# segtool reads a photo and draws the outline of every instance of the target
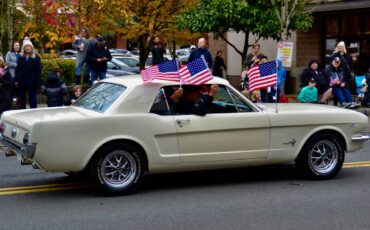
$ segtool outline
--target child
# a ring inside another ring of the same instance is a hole
[[[68,96],[68,97],[64,103],[64,105],[68,106],[74,103],[82,94],[82,87],[80,86],[74,86],[73,88],[73,92],[71,96]]]
[[[309,85],[303,88],[302,89],[299,94],[297,99],[298,99],[299,102],[304,103],[317,103],[318,96],[318,92],[315,86],[316,86],[316,82],[314,78],[311,78],[309,81]]]
[[[67,88],[65,84],[62,80],[59,79],[61,71],[59,67],[58,67],[52,72],[48,73],[46,82],[42,87],[42,92],[46,95],[47,99],[47,103],[48,107],[52,107],[61,106],[63,105],[63,96],[67,94]]]

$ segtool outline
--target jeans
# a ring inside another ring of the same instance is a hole
[[[339,101],[342,106],[343,104],[344,103],[349,103],[353,102],[352,97],[352,96],[348,87],[333,87],[332,90],[332,92],[335,98]]]
[[[85,70],[84,74],[85,76],[90,75],[90,70],[89,66],[86,61],[81,62],[76,68],[75,71],[75,75],[77,76],[81,76],[82,70],[83,65],[85,64]]]
[[[28,91],[28,96],[29,100],[30,108],[37,108],[37,89],[35,88],[22,88],[24,87],[20,88],[19,93],[20,98],[21,102],[21,109],[26,109],[26,95]]]
[[[91,82],[93,83],[94,81],[100,79],[98,80],[102,80],[106,78],[106,71],[97,71],[91,70]]]

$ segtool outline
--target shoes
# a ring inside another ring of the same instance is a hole
[[[348,108],[353,104],[351,103],[343,103],[342,106],[344,108]]]
[[[356,109],[360,107],[361,107],[361,105],[354,102],[352,102],[349,107],[351,109]]]

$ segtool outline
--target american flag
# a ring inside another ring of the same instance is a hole
[[[333,76],[332,74],[331,79],[329,85],[332,86],[338,83],[339,81],[339,79],[337,73],[333,73]]]
[[[263,89],[277,84],[277,66],[276,61],[272,61],[265,63],[254,66],[249,69],[247,75],[248,73],[249,87],[250,91],[253,91],[259,89]]]
[[[186,65],[180,68],[179,71],[181,77],[184,84],[202,85],[203,84],[213,79],[212,75],[204,58],[204,56],[201,56],[201,57],[190,62]]]
[[[144,82],[147,82],[155,80],[162,80],[169,81],[180,82],[180,81],[177,62],[176,60],[172,60],[159,64],[160,65],[151,66],[141,71],[141,75]]]

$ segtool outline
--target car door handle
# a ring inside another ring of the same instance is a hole
[[[184,124],[188,124],[190,121],[190,119],[176,119],[176,122],[181,128]]]

